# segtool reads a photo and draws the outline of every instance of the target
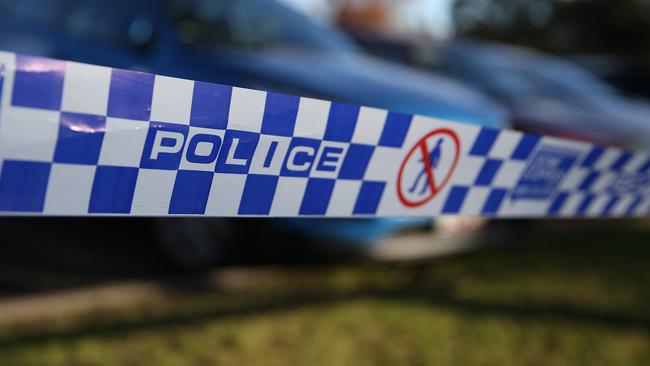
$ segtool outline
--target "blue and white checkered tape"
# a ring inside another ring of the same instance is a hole
[[[647,215],[650,211],[650,153],[631,152],[550,137],[544,137],[371,108],[97,66],[0,52],[0,214],[166,216],[164,215],[327,217],[460,215],[494,217],[611,217]]]

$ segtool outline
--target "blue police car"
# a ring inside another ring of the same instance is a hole
[[[507,123],[508,116],[505,110],[477,92],[444,77],[421,73],[363,55],[354,44],[338,31],[314,22],[274,0],[119,0],[103,1],[81,0],[0,0],[0,49],[29,54],[150,72],[179,77],[321,98],[449,119],[500,128]],[[181,220],[171,219],[158,221],[161,240],[179,263],[190,266],[202,265],[213,261],[219,256],[221,244],[232,227],[227,220]],[[370,243],[406,227],[423,224],[424,220],[365,219],[361,220],[279,220],[273,222],[278,226],[347,243]]]

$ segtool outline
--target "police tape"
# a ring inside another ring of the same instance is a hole
[[[489,217],[612,217],[647,215],[650,211],[650,155],[550,137],[546,137],[364,107],[71,62],[0,52],[0,212],[4,215],[118,215],[141,216],[188,215],[217,216],[282,216],[286,217],[421,216],[458,215]]]

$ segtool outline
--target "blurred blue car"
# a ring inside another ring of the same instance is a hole
[[[624,148],[650,150],[650,103],[629,99],[585,69],[565,59],[538,51],[509,45],[465,39],[450,42],[439,47],[432,68],[478,88],[502,103],[511,111],[513,128],[528,132],[577,139],[598,144],[619,146]]]
[[[477,92],[443,77],[415,71],[363,55],[352,42],[338,31],[315,23],[278,2],[269,0],[143,0],[139,1],[127,0],[96,1],[86,0],[0,0],[0,14],[4,15],[0,27],[0,49],[121,68],[134,69],[173,76],[321,98],[443,118],[500,128],[507,123],[508,116],[505,110]],[[403,228],[421,224],[431,220],[365,219],[361,220],[277,220],[276,224],[309,234],[357,243],[369,243]],[[176,228],[167,220],[164,237],[199,241],[210,235],[195,235],[201,228],[195,224]],[[208,250],[197,254],[201,259],[191,258],[191,246],[185,245],[180,250],[189,262],[210,260]]]

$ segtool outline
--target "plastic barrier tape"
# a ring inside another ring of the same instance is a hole
[[[182,215],[228,216],[420,216],[455,215],[498,217],[530,217],[619,216],[646,215],[650,210],[650,155],[548,137],[537,136],[370,108],[90,65],[0,52],[0,211],[4,214],[86,215],[93,214],[145,216]]]

